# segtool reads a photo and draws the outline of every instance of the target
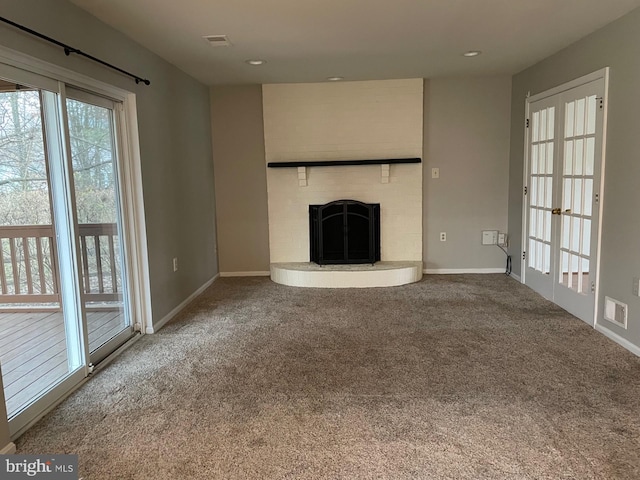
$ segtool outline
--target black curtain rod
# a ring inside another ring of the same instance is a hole
[[[23,31],[42,39],[61,47],[64,49],[65,55],[76,54],[83,56],[91,60],[117,71],[134,79],[136,84],[143,83],[146,85],[150,85],[150,80],[142,78],[104,61],[61,42],[10,20],[0,16],[0,21],[10,25]]]

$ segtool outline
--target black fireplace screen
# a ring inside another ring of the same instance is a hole
[[[374,263],[380,260],[380,204],[367,204],[353,200],[339,200],[323,205],[309,205],[310,233],[310,261],[320,264],[349,264]]]

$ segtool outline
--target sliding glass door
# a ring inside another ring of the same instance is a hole
[[[91,372],[92,367],[132,336],[126,253],[120,198],[116,102],[102,97],[68,87],[63,83],[0,64],[0,362],[11,432],[17,432]]]
[[[68,342],[77,332],[76,325],[65,320],[65,310],[60,291],[68,286],[60,284],[58,262],[58,244],[55,232],[50,184],[48,154],[45,142],[45,127],[42,116],[46,99],[57,99],[56,93],[0,79],[0,242],[2,249],[2,266],[0,270],[0,362],[2,369],[6,405],[9,416],[15,416],[34,399],[61,382],[82,365],[82,357],[76,342]]]
[[[83,298],[87,321],[89,351],[92,363],[97,363],[132,334],[126,293],[127,287],[124,274],[125,256],[123,242],[117,162],[117,146],[115,132],[115,103],[110,100],[78,90],[67,89],[67,111],[73,179],[75,190],[75,209],[78,225],[78,235],[83,285]]]

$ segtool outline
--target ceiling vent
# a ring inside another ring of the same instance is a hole
[[[231,46],[231,43],[226,35],[208,35],[203,37],[204,39],[208,41],[211,46],[218,47],[224,47]]]

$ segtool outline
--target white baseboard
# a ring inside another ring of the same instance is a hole
[[[244,277],[265,276],[270,276],[270,271],[246,271],[244,272],[221,272],[219,277]]]
[[[594,328],[599,332],[628,350],[635,355],[640,357],[640,347],[634,344],[617,334],[607,328],[601,324],[597,323]]]
[[[465,268],[463,269],[424,269],[424,274],[483,274],[504,273],[506,269],[502,268]]]
[[[10,441],[5,447],[0,450],[0,454],[2,455],[13,454],[16,452],[16,447],[14,443]]]
[[[217,274],[201,286],[182,302],[160,320],[151,326],[147,326],[145,333],[152,334],[156,332],[162,328],[162,327],[179,313],[190,303],[199,295],[210,286],[211,286],[216,279],[221,275]]]
[[[512,273],[509,276],[520,283],[522,283],[521,277],[519,275]]]

